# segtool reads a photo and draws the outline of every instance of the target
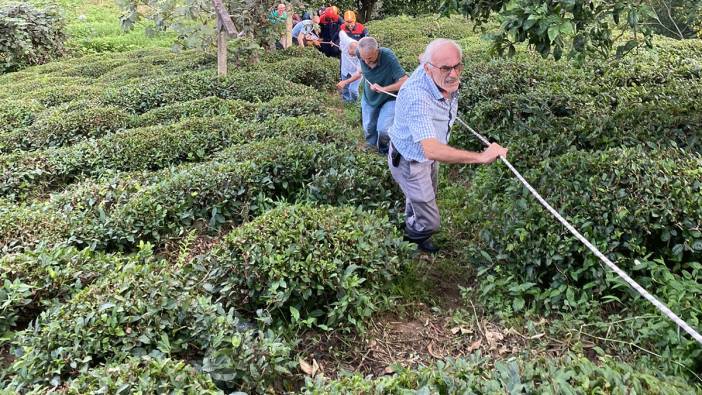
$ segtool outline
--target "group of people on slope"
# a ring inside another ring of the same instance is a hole
[[[341,63],[340,82],[336,85],[345,101],[356,101],[360,90],[362,119],[365,140],[369,148],[387,156],[388,166],[394,180],[398,183],[405,197],[405,238],[416,244],[419,250],[431,253],[439,251],[430,238],[440,228],[440,217],[437,201],[439,163],[480,164],[492,163],[500,156],[506,157],[507,149],[495,143],[480,153],[455,148],[448,145],[451,128],[457,116],[460,78],[464,68],[462,50],[454,40],[437,39],[429,43],[420,57],[420,64],[409,77],[391,49],[378,46],[377,40],[369,36],[367,30],[355,20],[355,13],[346,13],[343,21],[332,7],[327,7],[319,16],[320,20],[339,24],[338,33],[328,27],[322,38],[338,46]],[[336,56],[334,52],[321,50],[329,56]],[[365,81],[363,86],[359,86],[360,81]]]

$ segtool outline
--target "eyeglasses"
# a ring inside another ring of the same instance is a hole
[[[464,67],[464,63],[459,63],[453,66],[441,66],[439,67],[429,62],[428,63],[428,64],[435,68],[439,69],[442,75],[446,75],[450,74],[452,70],[456,70],[456,73],[459,74],[463,71]]]

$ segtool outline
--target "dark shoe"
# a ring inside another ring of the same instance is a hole
[[[430,254],[434,254],[440,251],[439,247],[434,246],[430,239],[427,239],[417,244],[418,251],[419,250]]]

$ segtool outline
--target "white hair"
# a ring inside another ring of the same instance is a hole
[[[459,58],[462,59],[463,57],[462,50],[456,41],[448,39],[443,38],[439,38],[430,42],[425,49],[421,56],[420,61],[422,65],[426,63],[430,63],[434,54],[437,50],[445,44],[449,44],[453,46],[457,50],[459,54]]]
[[[361,50],[367,51],[370,50],[374,50],[378,48],[378,43],[376,39],[372,37],[363,37],[358,43],[359,52]]]

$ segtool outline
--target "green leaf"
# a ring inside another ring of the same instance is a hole
[[[568,21],[567,21],[562,24],[561,24],[559,29],[560,33],[567,35],[570,35],[574,33],[575,29],[575,28],[572,22]]]
[[[289,309],[294,322],[298,322],[300,319],[300,314],[299,310],[292,306],[290,306]]]
[[[555,39],[559,36],[560,32],[560,27],[557,25],[553,25],[548,28],[548,36],[551,43],[553,43]]]

